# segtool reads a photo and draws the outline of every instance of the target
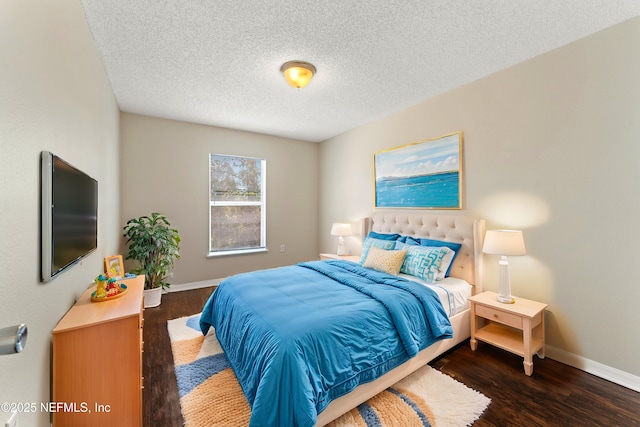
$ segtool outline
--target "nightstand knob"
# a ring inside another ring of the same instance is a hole
[[[499,317],[499,315],[495,313],[493,315],[494,318],[498,319]]]

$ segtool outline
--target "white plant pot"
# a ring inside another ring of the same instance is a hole
[[[159,306],[161,303],[162,291],[162,287],[151,289],[144,289],[144,308],[150,308]]]

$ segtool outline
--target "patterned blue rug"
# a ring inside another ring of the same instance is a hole
[[[199,329],[199,314],[172,320],[168,322],[182,412],[186,427],[247,426],[250,418],[250,408],[235,375],[212,330],[204,338]],[[360,426],[364,427],[419,426],[441,427],[446,426],[468,426],[478,419],[490,402],[489,398],[427,365],[329,424],[333,427]]]

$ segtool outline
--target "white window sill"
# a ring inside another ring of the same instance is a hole
[[[206,258],[213,258],[225,256],[243,255],[246,254],[263,253],[268,252],[268,248],[264,247],[265,248],[257,248],[245,249],[231,250],[221,251],[209,252]]]

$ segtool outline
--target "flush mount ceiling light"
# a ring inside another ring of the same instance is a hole
[[[288,83],[293,87],[299,89],[304,87],[309,83],[316,72],[316,68],[310,63],[296,60],[297,61],[289,61],[283,64],[280,69]]]

